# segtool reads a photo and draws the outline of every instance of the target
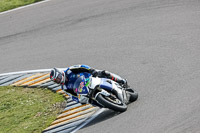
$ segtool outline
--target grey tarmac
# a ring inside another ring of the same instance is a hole
[[[130,104],[126,112],[120,114],[108,110],[104,112],[87,126],[76,132],[93,133],[184,133],[196,133],[200,132],[200,68],[200,0],[92,0],[52,0],[47,2],[0,15],[0,73],[49,68],[57,67],[64,68],[76,64],[86,64],[98,69],[104,69],[118,74],[128,79],[129,84],[136,89],[139,94],[139,99],[134,103]]]

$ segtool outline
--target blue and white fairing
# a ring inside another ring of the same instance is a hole
[[[107,90],[112,91],[113,87],[111,81],[109,79],[103,78],[101,79],[100,88],[103,88]]]
[[[73,86],[73,90],[77,95],[77,97],[76,97],[72,95],[70,95],[74,101],[82,103],[87,103],[89,99],[87,96],[90,90],[88,90],[90,89],[88,88],[93,89],[97,86],[98,86],[103,89],[100,93],[107,96],[110,95],[107,91],[109,91],[109,92],[113,90],[114,89],[121,95],[121,89],[118,88],[116,83],[115,82],[110,80],[111,79],[101,78],[95,78],[91,77],[91,76],[86,78],[84,75],[83,75],[76,79],[76,81],[75,81]],[[122,99],[121,96],[120,96],[119,95],[120,99]],[[97,93],[96,97],[98,95]]]
[[[78,101],[82,103],[86,103],[88,99],[87,96],[88,92],[89,94],[89,88],[88,88],[91,84],[92,80],[91,76],[90,78],[85,78],[85,76],[80,76],[75,82],[73,88],[73,90],[77,93]],[[99,85],[101,89],[102,88],[106,90],[111,91],[112,91],[113,87],[112,82],[110,80],[103,78],[94,78],[96,79],[100,82],[98,83],[97,81],[93,89],[95,88],[95,86]],[[77,102],[77,99],[76,100]]]

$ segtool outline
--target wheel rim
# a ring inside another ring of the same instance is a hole
[[[109,97],[103,96],[105,99],[115,104],[122,105],[122,103],[115,95],[111,94]]]

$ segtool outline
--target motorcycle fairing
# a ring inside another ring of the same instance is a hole
[[[112,88],[112,83],[110,82],[111,81],[105,78],[102,78],[100,85],[100,88],[106,89],[110,91],[112,91],[113,87]]]

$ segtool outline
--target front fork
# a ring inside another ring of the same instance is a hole
[[[128,100],[127,95],[125,89],[126,88],[121,87],[119,84],[115,83],[113,83],[113,89],[114,87],[113,91],[118,98],[124,103],[128,103]]]

